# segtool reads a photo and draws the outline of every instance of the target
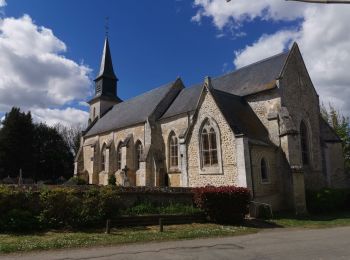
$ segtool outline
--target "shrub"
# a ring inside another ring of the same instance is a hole
[[[63,184],[67,185],[85,185],[87,184],[86,180],[77,176],[73,176],[75,177],[71,177],[68,181]]]
[[[238,223],[242,221],[248,212],[248,206],[250,199],[250,194],[248,189],[239,187],[229,186],[216,187],[210,186],[198,188],[194,188],[194,201],[196,205],[200,208],[209,216],[210,220],[219,223]]]
[[[313,213],[324,213],[350,209],[350,189],[335,189],[325,188],[317,191],[311,191],[309,189],[306,193],[306,199],[308,210]]]
[[[114,185],[116,185],[116,178],[114,174],[110,175],[109,174],[108,181],[108,185],[116,186]]]
[[[38,230],[40,227],[38,219],[32,212],[24,210],[16,209],[12,209],[6,213],[1,217],[0,224],[2,228],[2,231],[21,232],[26,232],[34,230]]]
[[[40,202],[42,206],[42,210],[39,216],[40,221],[44,227],[52,228],[71,227],[78,225],[79,221],[79,214],[81,201],[78,197],[76,192],[72,189],[64,188],[58,188],[60,189],[45,190],[40,193]]]
[[[170,203],[166,205],[158,205],[149,201],[143,201],[137,203],[133,206],[123,211],[124,216],[125,215],[129,215],[133,216],[136,215],[157,214],[184,214],[188,215],[196,213],[203,212],[198,208],[197,208],[192,205],[185,204],[181,203]]]
[[[30,190],[25,191],[13,189],[9,187],[1,186],[0,184],[0,231],[27,231],[33,229],[39,229],[39,224],[36,217],[39,213],[41,209],[39,203],[37,203],[38,199],[38,194],[33,192]]]

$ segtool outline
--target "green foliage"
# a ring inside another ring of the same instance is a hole
[[[350,122],[349,118],[343,115],[338,111],[331,105],[330,103],[328,108],[322,104],[321,107],[321,112],[322,116],[330,125],[331,126],[342,141],[343,152],[345,161],[345,168],[350,174]]]
[[[338,211],[343,210],[350,210],[350,189],[335,189],[325,188],[318,191],[306,191],[306,198],[308,210],[313,213],[326,213]]]
[[[213,187],[215,186],[205,186],[207,187],[194,188],[194,201],[197,206],[203,210],[209,217],[213,221],[219,223],[237,223],[242,221],[248,212],[248,205],[250,201],[250,191],[246,188],[231,186]]]
[[[74,228],[98,226],[103,226],[107,218],[112,219],[119,215],[120,201],[117,190],[110,187],[106,187],[90,189],[83,191],[76,189],[66,188],[44,189],[34,192],[27,190],[21,190],[0,186],[0,231],[15,231],[38,230],[48,228]]]
[[[75,177],[71,177],[65,184],[66,185],[85,185],[87,184],[86,180],[77,176],[73,176]]]
[[[5,118],[2,123],[2,128],[0,128],[0,178],[4,178],[9,175],[13,177],[19,175],[19,169],[23,169],[23,177],[29,177],[33,175],[35,171],[35,166],[33,163],[33,152],[34,142],[33,138],[34,134],[34,126],[30,112],[27,113],[21,112],[19,108],[13,107],[10,112],[5,115]]]
[[[112,175],[109,175],[108,180],[108,185],[116,186],[116,178],[114,174],[110,174]]]
[[[17,177],[21,168],[24,177],[34,179],[35,181],[42,180],[50,180],[54,183],[61,176],[67,179],[73,174],[73,155],[68,144],[64,140],[56,128],[50,127],[44,124],[34,124],[30,112],[27,113],[21,112],[19,108],[14,107],[7,113],[0,129],[0,180],[8,176]]]
[[[74,159],[69,147],[56,129],[48,126],[44,124],[35,125],[35,131],[34,148],[36,168],[34,179],[39,180],[47,180],[45,179],[56,180],[62,176],[67,179],[72,176],[73,170],[73,165]]]
[[[122,212],[123,215],[129,215],[134,216],[138,215],[159,214],[179,214],[188,215],[196,213],[203,212],[198,208],[197,208],[192,205],[185,204],[181,203],[172,203],[165,205],[158,205],[149,201],[142,201],[127,209]]]

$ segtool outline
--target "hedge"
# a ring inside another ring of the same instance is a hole
[[[120,202],[117,190],[110,187],[94,188],[83,192],[70,188],[42,189],[38,191],[16,189],[0,186],[0,231],[29,231],[50,228],[72,228],[89,227],[103,225],[106,219],[118,216],[120,207]]]
[[[316,191],[306,190],[306,198],[307,206],[308,210],[312,213],[326,213],[330,212],[346,210],[350,210],[350,189],[337,189],[325,188]]]
[[[203,210],[210,219],[212,221],[219,223],[237,223],[242,222],[245,216],[248,212],[248,207],[250,200],[250,191],[246,188],[231,186],[223,186],[219,187],[207,186],[206,187],[196,188],[193,189],[194,195],[194,201],[197,206]]]

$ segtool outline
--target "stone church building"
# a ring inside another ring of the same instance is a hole
[[[295,208],[299,213],[305,211],[305,189],[317,189],[323,187],[340,187],[345,185],[346,181],[341,141],[329,125],[322,118],[320,112],[319,97],[310,78],[297,44],[288,51],[257,62],[227,74],[215,78],[207,77],[201,83],[186,88],[180,78],[131,99],[123,101],[118,95],[118,79],[113,68],[108,40],[106,37],[100,70],[95,82],[95,96],[88,102],[90,106],[89,124],[83,135],[75,164],[75,174],[87,179],[90,184],[107,185],[109,175],[116,175],[117,185],[146,186],[194,187],[210,185],[235,185],[249,188],[255,201],[270,203],[273,209]]]

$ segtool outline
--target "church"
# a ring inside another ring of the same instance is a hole
[[[290,50],[257,62],[227,74],[216,77],[206,77],[202,82],[186,88],[180,78],[128,100],[122,100],[118,95],[118,79],[114,71],[108,38],[105,38],[100,70],[95,80],[95,96],[87,103],[91,106],[87,129],[83,133],[80,148],[75,160],[75,175],[85,178],[90,184],[107,185],[109,176],[115,174],[117,185],[132,186],[155,186],[188,187],[233,185],[249,188],[254,201],[271,204],[274,210],[293,209],[300,213],[306,212],[305,190],[326,187],[343,187],[347,185],[341,140],[321,116],[319,98],[311,80],[297,44],[295,42]]]

